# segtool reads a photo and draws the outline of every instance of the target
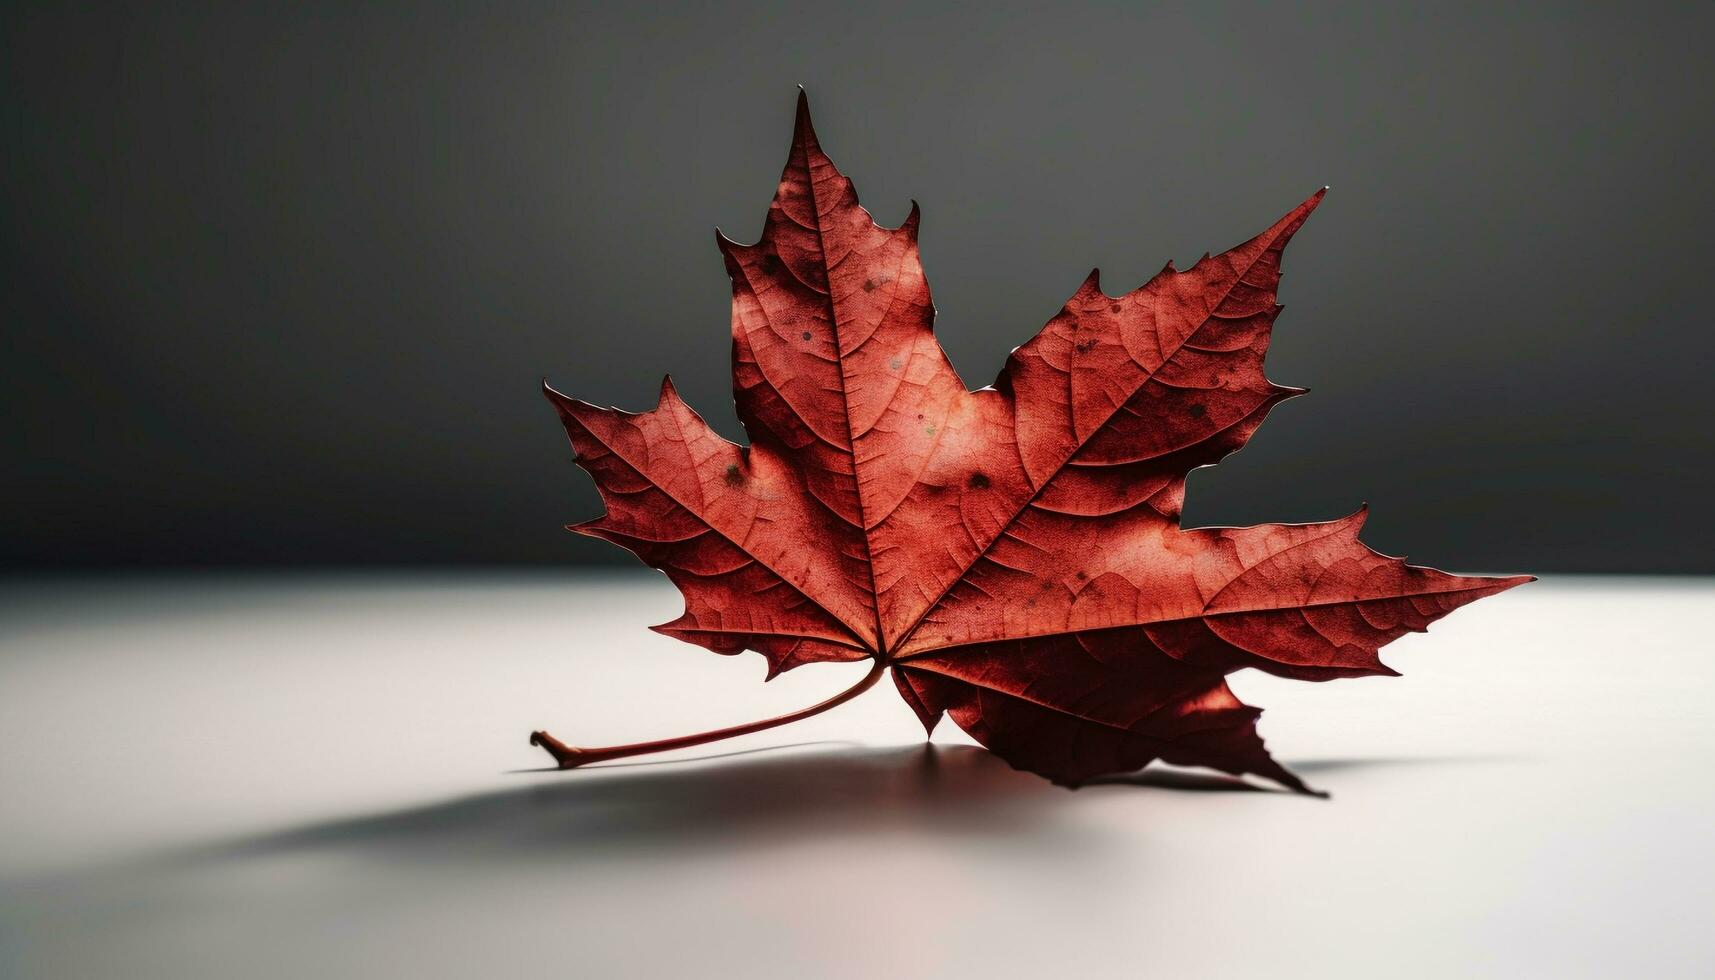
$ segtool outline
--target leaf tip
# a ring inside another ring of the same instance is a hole
[[[563,419],[572,417],[576,400],[552,387],[545,376],[541,382],[541,389],[544,396]]]
[[[729,276],[736,284],[743,275],[743,268],[741,264],[741,255],[748,247],[726,236],[720,228],[716,226],[714,233],[717,249],[722,258]]]
[[[1325,791],[1314,789],[1304,782],[1299,776],[1270,758],[1267,765],[1258,770],[1253,770],[1255,774],[1272,781],[1296,794],[1321,799],[1330,799],[1330,794]]]
[[[612,540],[602,531],[606,530],[606,515],[579,523],[563,525],[566,531],[584,536],[607,540]]]
[[[1301,228],[1310,215],[1320,204],[1324,198],[1328,189],[1325,185],[1310,196],[1280,219],[1272,230],[1282,246]]]
[[[1318,207],[1325,197],[1329,187],[1325,185],[1307,198],[1300,206],[1293,211],[1299,225]]]
[[[814,143],[815,137],[811,117],[807,93],[803,85],[799,83],[796,103],[794,144]]]

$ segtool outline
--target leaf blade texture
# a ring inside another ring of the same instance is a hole
[[[820,145],[801,94],[791,149],[759,242],[748,246],[716,234],[732,283],[733,393],[749,446],[723,440],[665,382],[655,408],[640,415],[592,406],[546,387],[581,464],[601,490],[607,514],[571,529],[618,543],[668,575],[686,597],[685,614],[655,629],[722,654],[761,652],[772,675],[809,662],[875,660],[891,667],[897,690],[929,731],[944,715],[1012,764],[1070,786],[1160,760],[1261,776],[1303,792],[1304,784],[1270,757],[1255,727],[1260,710],[1238,702],[1224,678],[1247,667],[1305,681],[1393,673],[1377,656],[1381,646],[1470,602],[1529,581],[1529,577],[1459,577],[1381,555],[1357,540],[1366,511],[1320,524],[1188,529],[1179,526],[1187,473],[1242,448],[1276,404],[1302,393],[1264,376],[1285,249],[1324,197],[1321,189],[1254,238],[1178,271],[1171,264],[1136,290],[1109,297],[1094,271],[1036,337],[1012,353],[995,384],[973,391],[957,375],[933,334],[934,307],[918,250],[919,208],[897,229],[878,227]]]

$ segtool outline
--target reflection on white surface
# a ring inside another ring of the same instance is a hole
[[[1715,744],[1706,713],[1715,678],[1705,634],[1715,591],[1706,581],[1553,579],[1472,606],[1386,654],[1407,676],[1312,685],[1241,674],[1234,687],[1269,710],[1262,727],[1275,753],[1334,799],[1322,802],[1197,774],[1152,772],[1071,793],[1007,768],[945,724],[928,748],[910,711],[886,688],[798,725],[653,761],[568,773],[508,772],[543,765],[525,735],[538,726],[584,744],[627,742],[743,721],[812,703],[852,681],[862,665],[808,666],[763,686],[760,657],[721,658],[643,630],[678,613],[674,590],[655,575],[511,573],[122,578],[8,583],[0,592],[0,975],[9,977],[738,976],[1701,976],[1715,951],[1705,920],[1715,901],[1709,779]]]

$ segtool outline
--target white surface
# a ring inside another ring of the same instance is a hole
[[[10,978],[697,976],[1707,977],[1715,902],[1715,738],[1707,717],[1715,676],[1709,635],[1715,585],[1701,580],[1552,579],[1475,604],[1387,652],[1406,677],[1305,684],[1242,673],[1238,693],[1269,709],[1262,730],[1278,756],[1334,798],[1180,788],[1228,783],[1167,776],[1068,792],[1006,768],[944,722],[928,755],[916,722],[888,684],[821,718],[680,756],[824,742],[698,761],[562,773],[506,773],[545,762],[525,736],[541,726],[574,743],[603,744],[678,734],[798,708],[846,686],[862,666],[812,665],[763,686],[760,657],[721,658],[645,631],[679,611],[675,592],[655,575],[604,572],[598,577],[530,573],[116,578],[0,585],[0,975]]]

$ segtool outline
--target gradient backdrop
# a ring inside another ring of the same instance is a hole
[[[1460,571],[1713,571],[1715,468],[1709,424],[1712,94],[1706,62],[1715,6],[1654,4],[1283,8],[1243,5],[940,6],[795,4],[673,8],[627,5],[291,5],[74,9],[8,4],[0,34],[5,436],[0,532],[7,564],[629,561],[619,550],[556,530],[599,510],[536,383],[637,410],[651,404],[662,372],[727,436],[741,438],[728,395],[727,283],[711,229],[754,240],[786,152],[796,84],[809,89],[824,143],[881,222],[897,223],[917,198],[942,340],[968,383],[983,385],[1098,264],[1111,291],[1250,236],[1325,182],[1332,194],[1289,252],[1271,376],[1315,393],[1280,407],[1247,451],[1192,479],[1188,523],[1330,519],[1370,500],[1369,543]]]

